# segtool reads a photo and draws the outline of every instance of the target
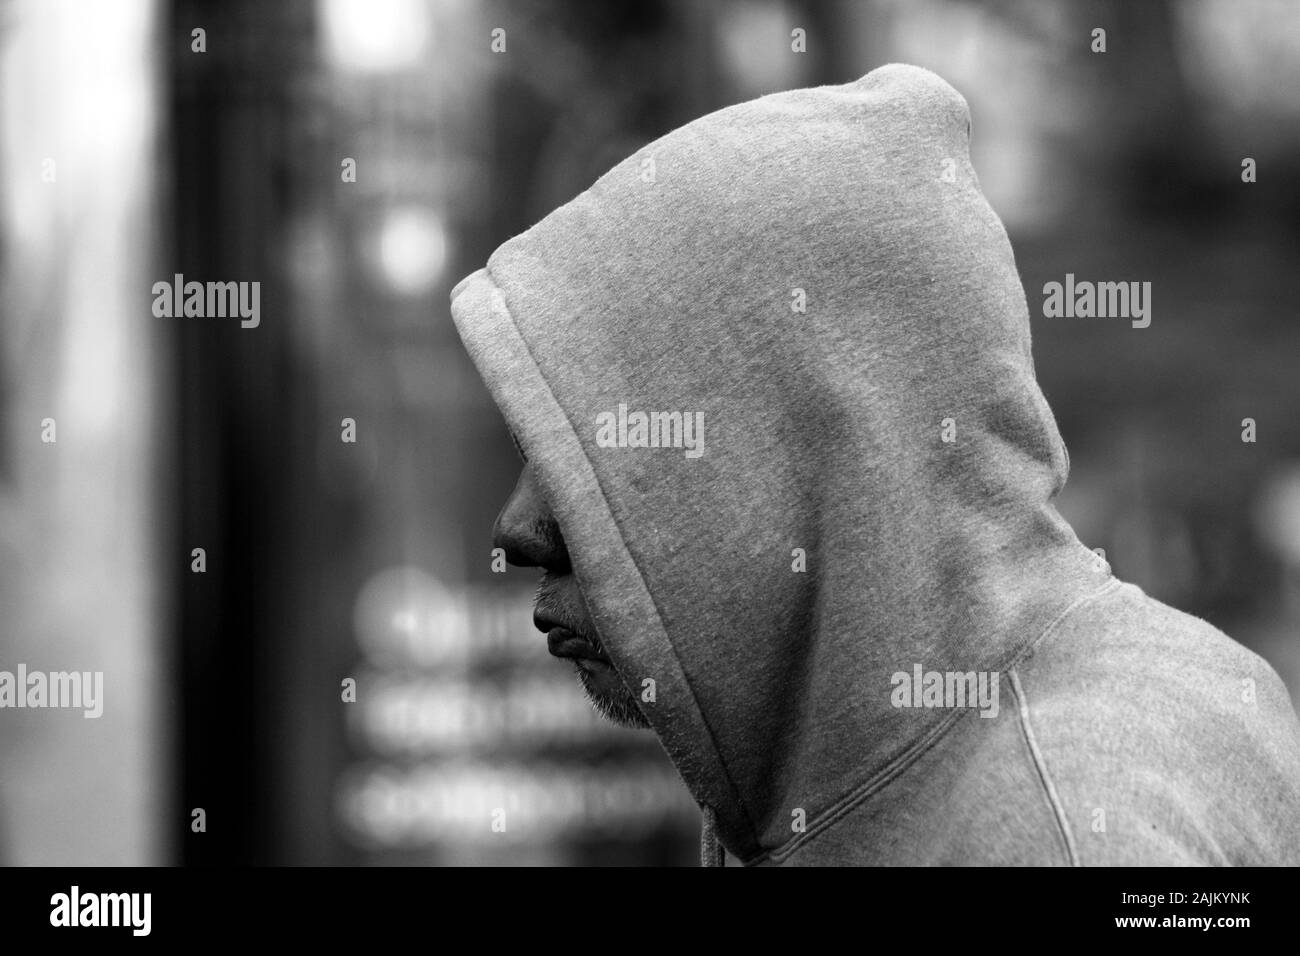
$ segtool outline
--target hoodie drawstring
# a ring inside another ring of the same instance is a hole
[[[717,835],[717,829],[716,816],[711,807],[703,806],[703,820],[701,832],[701,859],[700,866],[705,867],[725,867],[725,854]]]

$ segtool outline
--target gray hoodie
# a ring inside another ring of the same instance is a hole
[[[527,232],[506,243],[452,291],[454,321],[487,386],[534,463],[605,648],[727,850],[745,864],[1300,864],[1300,730],[1283,684],[1262,660],[1207,623],[1153,600],[1082,545],[1052,503],[1068,476],[1068,455],[1034,374],[1026,303],[1005,229],[984,198],[968,157],[969,110],[962,96],[930,71],[891,64],[849,84],[775,94],[711,114],[650,144]]]

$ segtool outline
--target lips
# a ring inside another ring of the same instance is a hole
[[[553,627],[547,633],[548,651],[556,657],[607,663],[607,659],[597,651],[595,647],[583,637],[564,627]]]
[[[597,642],[585,637],[574,630],[536,612],[533,619],[534,626],[547,635],[548,650],[554,657],[569,659],[589,665],[612,666],[610,662]]]

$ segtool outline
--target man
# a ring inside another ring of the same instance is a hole
[[[589,694],[608,716],[654,729],[726,849],[745,864],[1300,864],[1300,730],[1282,683],[1265,663],[1208,624],[1152,600],[1080,543],[1051,503],[1066,481],[1068,455],[1034,374],[1026,303],[1003,226],[984,200],[968,158],[969,114],[964,98],[928,70],[891,64],[847,85],[781,93],[711,114],[647,146],[530,230],[508,242],[452,292],[455,324],[526,457],[525,472],[495,531],[510,561],[546,571],[535,616],[553,653],[572,659]]]

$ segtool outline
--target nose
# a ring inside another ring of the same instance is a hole
[[[569,559],[559,527],[543,497],[530,465],[524,468],[514,490],[497,517],[493,531],[493,545],[504,550],[507,563],[521,567],[541,567],[553,573],[567,573],[570,569]]]

